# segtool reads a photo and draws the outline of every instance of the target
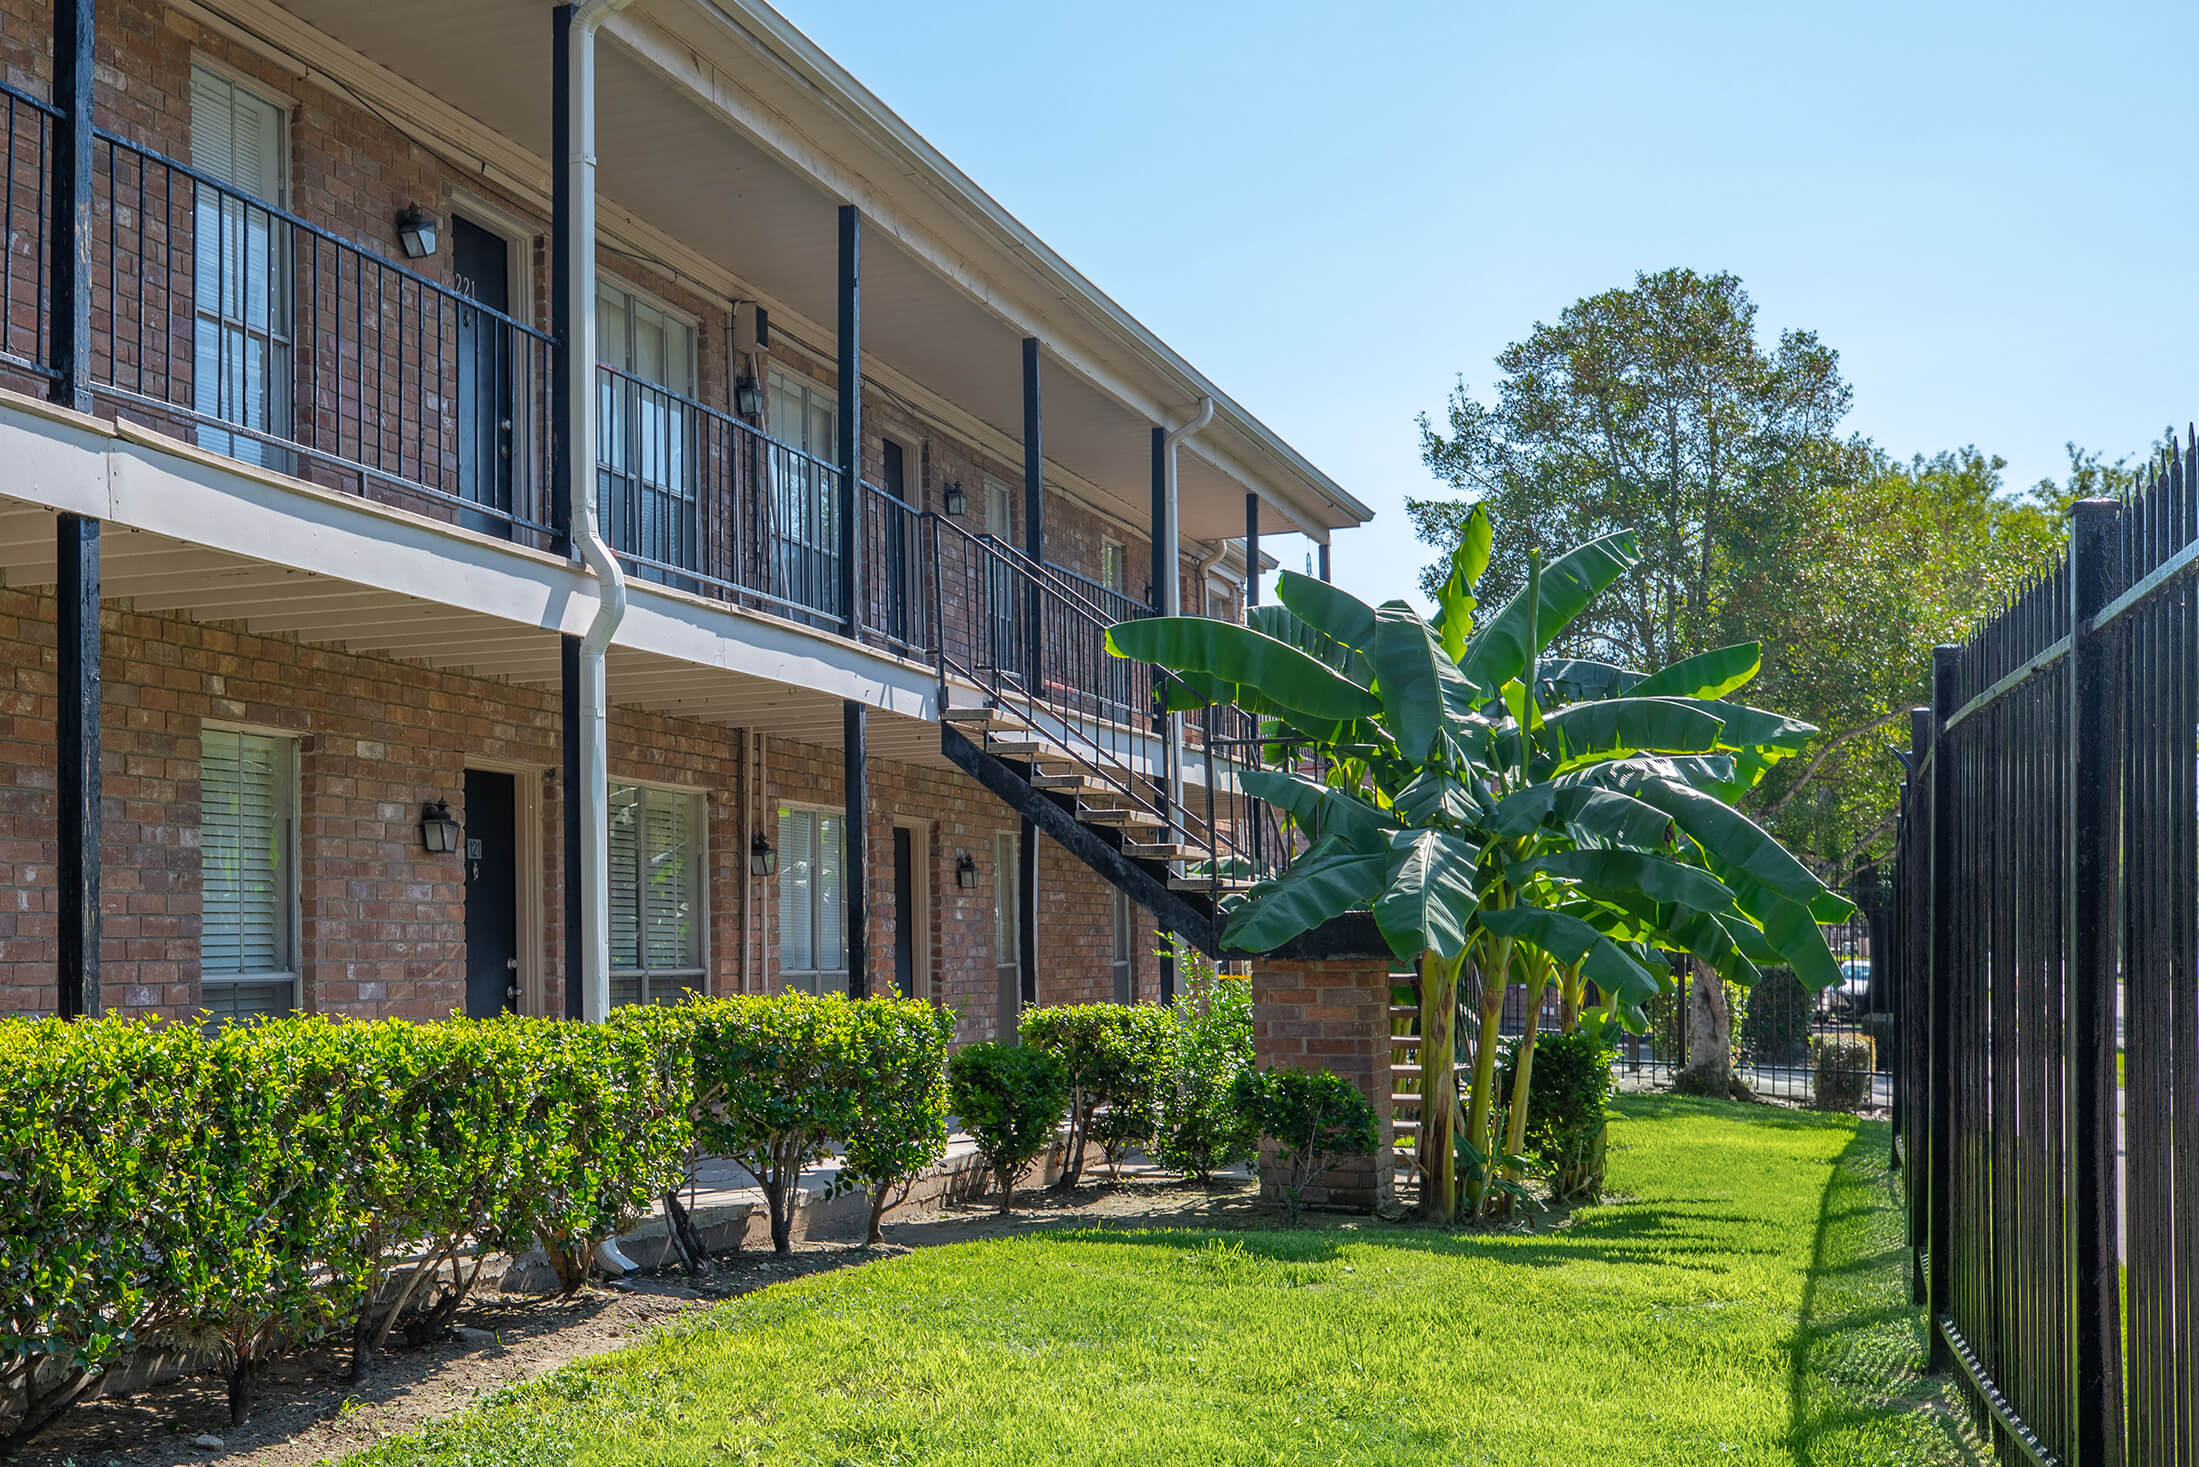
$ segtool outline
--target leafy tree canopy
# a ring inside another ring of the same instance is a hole
[[[1762,696],[1819,729],[1806,753],[1773,770],[1749,796],[1749,808],[1835,880],[1888,849],[1908,709],[1928,700],[1927,646],[1958,637],[2046,565],[2063,535],[2063,511],[2074,498],[2122,493],[2138,470],[2071,446],[2068,478],[2013,492],[2003,481],[2004,462],[1970,447],[1902,461],[1840,428],[1852,399],[1835,351],[1808,331],[1761,340],[1755,305],[1736,276],[1671,268],[1576,302],[1499,354],[1494,400],[1482,401],[1461,381],[1451,395],[1445,427],[1420,419],[1422,459],[1450,494],[1406,501],[1418,535],[1440,552],[1421,581],[1437,597],[1474,507],[1486,507],[1497,529],[1485,589],[1522,584],[1529,550],[1633,532],[1642,565],[1570,626],[1552,651],[1627,666],[1659,666],[1750,638],[1762,642]]]

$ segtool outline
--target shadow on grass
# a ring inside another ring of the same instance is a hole
[[[1941,1385],[1918,1373],[1926,1344],[1922,1316],[1906,1299],[1900,1247],[1859,1248],[1853,1257],[1838,1256],[1855,1243],[1838,1235],[1848,1227],[1868,1226],[1869,1204],[1842,1205],[1841,1193],[1883,1187],[1883,1143],[1875,1127],[1863,1127],[1841,1154],[1822,1194],[1789,1360],[1789,1445],[1798,1467],[1813,1467],[1820,1442],[1831,1435],[1861,1431],[1896,1414],[1930,1414],[1929,1434],[1945,1447],[1948,1460],[1972,1460],[1957,1419],[1945,1409]],[[1889,1281],[1874,1289],[1869,1282],[1874,1273]]]

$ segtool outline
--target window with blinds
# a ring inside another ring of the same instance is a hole
[[[190,102],[192,168],[219,184],[193,183],[193,408],[202,420],[197,434],[201,446],[245,461],[279,467],[278,453],[266,440],[288,436],[290,415],[290,250],[286,224],[268,209],[283,204],[288,120],[284,110],[212,69],[193,67]],[[252,431],[240,434],[217,426],[230,423]]]
[[[285,1012],[294,1005],[296,890],[293,850],[294,742],[286,738],[206,727],[201,735],[202,987],[204,1005],[219,1017]]]
[[[845,991],[847,982],[842,816],[831,811],[783,806],[778,811],[780,966],[784,986],[812,992]]]
[[[610,882],[611,998],[614,1003],[675,1002],[687,991],[702,988],[705,975],[702,825],[701,799],[692,793],[641,786],[612,785],[609,792],[609,876]]]

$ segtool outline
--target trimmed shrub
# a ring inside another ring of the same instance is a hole
[[[122,1352],[179,1328],[204,1311],[215,1291],[210,1268],[197,1247],[200,1223],[222,1194],[207,1126],[211,1074],[203,1038],[194,1028],[106,1018],[72,1023],[54,1020],[0,1022],[0,1411],[17,1404],[14,1419],[0,1421],[0,1453],[5,1453],[55,1420]]]
[[[1182,964],[1185,985],[1172,1004],[1154,1106],[1154,1153],[1160,1164],[1202,1183],[1214,1172],[1256,1154],[1257,1139],[1232,1098],[1236,1077],[1254,1064],[1250,980],[1218,976],[1210,963],[1187,951]]]
[[[1010,1046],[987,1040],[962,1048],[948,1062],[949,1102],[1000,1188],[999,1212],[1010,1212],[1015,1179],[1053,1141],[1069,1099],[1068,1073],[1055,1054],[1035,1046]]]
[[[1562,1202],[1592,1201],[1600,1197],[1605,1175],[1606,1106],[1614,1087],[1610,1068],[1614,1050],[1600,1037],[1579,1028],[1571,1034],[1546,1032],[1537,1035],[1529,1081],[1529,1106],[1525,1137],[1526,1153],[1540,1163],[1549,1178],[1553,1199]],[[1508,1096],[1515,1082],[1520,1044],[1514,1040],[1502,1054],[1500,1086]]]
[[[954,1013],[920,1000],[882,997],[856,1003],[865,1082],[857,1100],[855,1125],[846,1138],[845,1163],[849,1180],[871,1191],[865,1246],[881,1243],[884,1212],[906,1200],[914,1181],[944,1157],[948,1144],[946,1058],[955,1027]]]
[[[1149,1137],[1155,1082],[1169,1036],[1169,1014],[1153,1006],[1109,1003],[1034,1009],[1020,1021],[1023,1043],[1051,1052],[1061,1061],[1069,1083],[1069,1128],[1062,1174],[1056,1185],[1063,1191],[1073,1190],[1081,1176],[1086,1142],[1101,1139],[1112,1168],[1122,1150]]]
[[[637,1222],[653,1199],[681,1180],[691,1138],[692,1052],[673,1029],[645,1024],[578,1025],[556,1021],[504,1021],[538,1024],[539,1083],[527,1122],[526,1166],[517,1191],[525,1227],[540,1243],[566,1295],[583,1285],[597,1246]]]
[[[1813,1086],[1815,1107],[1823,1110],[1853,1112],[1861,1109],[1870,1099],[1875,1068],[1875,1047],[1869,1037],[1823,1035],[1812,1038],[1810,1050],[1814,1073]]]
[[[1267,1070],[1246,1069],[1232,1082],[1233,1100],[1253,1131],[1276,1142],[1285,1170],[1282,1191],[1289,1223],[1296,1225],[1307,1191],[1342,1157],[1371,1154],[1380,1142],[1376,1110],[1352,1083],[1326,1069],[1315,1072],[1280,1067]]]
[[[695,1131],[703,1151],[730,1157],[747,1169],[765,1193],[775,1255],[791,1252],[791,1223],[801,1175],[830,1153],[833,1141],[855,1132],[865,1080],[856,1004],[838,994],[820,997],[792,993],[775,996],[697,999],[677,1010],[689,1025],[694,1063]]]

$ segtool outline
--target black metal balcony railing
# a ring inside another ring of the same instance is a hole
[[[544,493],[551,412],[547,394],[550,337],[510,316],[158,153],[101,130],[95,134],[91,373],[94,392],[126,414],[141,417],[227,456],[444,517],[498,536],[546,544],[555,535]]]
[[[48,154],[51,129],[62,114],[51,105],[13,89],[0,87],[0,101],[5,103],[6,176],[0,188],[0,224],[6,243],[5,272],[0,277],[0,361],[40,376],[52,378],[47,279]]]
[[[507,313],[157,151],[94,129],[87,374],[98,405],[244,462],[546,549],[564,543],[550,492],[552,337]],[[1106,654],[1105,628],[1149,611],[1125,593],[962,528],[867,482],[857,484],[855,535],[843,536],[840,469],[722,410],[607,365],[596,367],[598,500],[608,541],[635,577],[834,631],[849,629],[842,582],[847,543],[861,559],[854,630],[861,639],[1019,701],[1028,717],[1143,806],[1168,803],[1153,714],[1159,672]],[[57,229],[48,167],[62,113],[45,101],[1,84],[7,168],[0,182],[0,368],[57,380],[48,251]],[[1257,726],[1228,708],[1187,721],[1208,776],[1198,809],[1171,811],[1173,827],[1217,877],[1264,870],[1285,852],[1268,816],[1237,789],[1229,769],[1256,749]]]

